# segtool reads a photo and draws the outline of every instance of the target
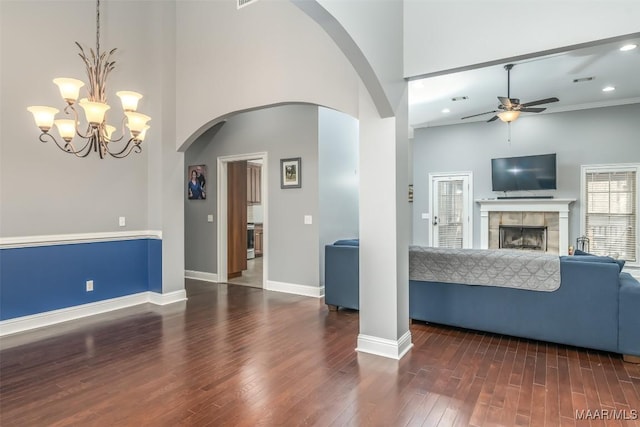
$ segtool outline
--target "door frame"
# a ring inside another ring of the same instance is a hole
[[[261,200],[263,208],[263,247],[268,248],[269,229],[268,224],[268,179],[268,152],[252,153],[217,157],[217,216],[218,220],[217,225],[217,274],[218,282],[227,282],[228,278],[227,255],[228,228],[227,205],[228,201],[227,186],[227,180],[228,163],[237,161],[262,159],[261,182]],[[263,251],[263,289],[266,285],[268,276],[268,266],[269,250]]]
[[[468,226],[465,230],[463,240],[463,242],[467,241],[467,245],[463,244],[463,248],[473,248],[473,173],[470,171],[464,171],[462,172],[454,172],[432,173],[428,174],[429,195],[428,206],[430,215],[429,232],[429,238],[428,240],[429,246],[433,247],[434,240],[433,225],[433,219],[434,181],[437,179],[455,180],[458,178],[466,178],[468,181],[468,185],[466,205],[468,216]]]

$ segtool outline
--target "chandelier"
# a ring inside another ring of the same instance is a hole
[[[108,74],[115,69],[115,61],[110,60],[116,49],[100,53],[100,0],[96,0],[96,50],[89,49],[89,56],[77,41],[76,44],[80,50],[79,55],[85,63],[88,78],[87,97],[78,100],[80,89],[85,85],[82,81],[71,78],[56,78],[52,81],[59,87],[60,93],[67,105],[63,108],[64,114],[73,118],[55,119],[59,109],[43,106],[31,106],[26,109],[33,114],[36,124],[42,132],[38,138],[44,143],[51,139],[63,152],[86,158],[92,151],[98,153],[101,159],[109,155],[115,158],[124,158],[132,152],[142,152],[141,144],[145,137],[150,117],[136,111],[138,102],[142,95],[131,91],[120,91],[115,94],[120,98],[124,112],[120,134],[115,134],[116,128],[106,123],[106,113],[111,107],[107,104],[106,85]],[[87,124],[81,129],[77,104],[82,107]],[[54,124],[62,142],[49,132]],[[130,138],[125,139],[126,127],[129,131]],[[79,144],[74,144],[76,135],[79,139]]]

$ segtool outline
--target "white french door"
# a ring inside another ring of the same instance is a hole
[[[430,186],[430,200],[431,222],[429,243],[432,247],[453,248],[472,248],[472,173],[442,174],[429,174]]]

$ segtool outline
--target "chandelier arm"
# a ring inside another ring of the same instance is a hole
[[[121,131],[121,136],[117,138],[113,139],[114,138],[108,138],[105,136],[104,135],[104,140],[108,142],[118,142],[122,140],[123,140],[125,133],[125,122],[127,118],[126,119],[126,116],[122,118],[122,123],[120,131]]]
[[[108,154],[115,158],[122,158],[126,157],[133,151],[139,153],[143,150],[140,146],[140,142],[135,140],[136,139],[132,138],[127,141],[125,147],[121,151],[117,152],[112,152],[107,149]]]
[[[90,134],[83,135],[79,130],[79,115],[76,109],[73,105],[69,104],[64,108],[64,113],[66,114],[70,114],[69,111],[70,109],[73,113],[73,114],[76,126],[75,125],[76,130],[76,134],[80,137],[84,139],[88,139],[90,136]]]
[[[79,153],[86,148],[88,144],[87,144],[80,150],[76,150],[71,142],[66,142],[62,146],[58,141],[52,134],[44,132],[40,134],[39,139],[41,142],[46,143],[48,142],[48,139],[54,142],[59,149],[66,153],[71,154],[78,156],[78,152]]]

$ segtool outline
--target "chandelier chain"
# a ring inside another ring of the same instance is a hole
[[[96,56],[99,57],[100,51],[100,0],[97,0],[96,3]]]

